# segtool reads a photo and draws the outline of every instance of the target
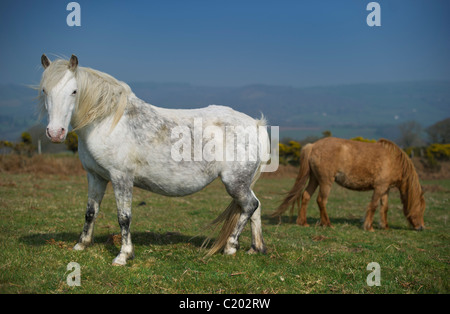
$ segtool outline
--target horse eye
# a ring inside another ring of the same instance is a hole
[[[45,89],[42,89],[42,93],[46,94],[46,93]]]
[[[76,95],[77,91],[78,90],[74,90],[72,94],[72,95]]]

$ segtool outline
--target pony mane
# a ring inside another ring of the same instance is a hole
[[[411,210],[416,207],[413,205],[421,204],[416,208],[422,208],[424,204],[423,194],[418,175],[412,162],[409,156],[399,147],[394,143],[386,139],[381,139],[377,141],[386,148],[397,160],[401,170],[402,178],[400,189],[402,195],[402,199],[404,207],[404,211],[407,216],[414,214],[416,214],[411,212]]]
[[[128,96],[133,94],[130,87],[126,83],[119,81],[110,75],[90,68],[82,67],[78,66],[74,72],[78,87],[75,107],[71,122],[73,129],[80,129],[97,120],[103,119],[114,115],[111,127],[111,131],[116,126],[123,114],[128,103]],[[42,91],[44,87],[50,90],[62,79],[69,67],[69,61],[60,59],[52,62],[48,68],[44,71],[40,86],[38,98],[41,112],[45,112],[45,96]]]

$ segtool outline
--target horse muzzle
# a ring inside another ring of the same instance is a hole
[[[46,132],[47,137],[54,143],[61,143],[65,140],[66,136],[66,132],[65,128],[60,128],[54,129],[47,127]]]

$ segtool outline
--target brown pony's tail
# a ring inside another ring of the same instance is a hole
[[[293,209],[296,201],[299,202],[300,198],[308,180],[310,175],[309,156],[312,150],[313,144],[308,144],[301,149],[300,158],[300,169],[298,174],[294,185],[285,198],[281,205],[277,209],[277,210],[270,215],[273,217],[279,217],[287,210],[289,206],[292,206],[291,213]]]

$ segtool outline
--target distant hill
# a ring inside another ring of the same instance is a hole
[[[426,81],[422,82],[409,82],[347,85],[300,88],[286,86],[252,85],[240,87],[213,87],[176,83],[129,83],[137,96],[156,106],[170,108],[198,108],[213,104],[227,105],[257,118],[263,113],[272,125],[280,125],[281,137],[285,136],[300,139],[308,135],[320,135],[323,130],[330,130],[335,136],[346,137],[364,136],[374,138],[385,137],[393,139],[397,136],[397,125],[403,122],[414,120],[426,127],[450,115],[450,81]],[[16,140],[20,133],[37,123],[36,101],[34,100],[37,92],[29,87],[16,85],[0,85],[0,139]]]
[[[36,123],[38,116],[36,106],[36,100],[37,92],[29,87],[17,85],[0,85],[0,140],[6,139],[7,140],[16,140],[20,137],[20,133],[26,130],[31,126]]]

